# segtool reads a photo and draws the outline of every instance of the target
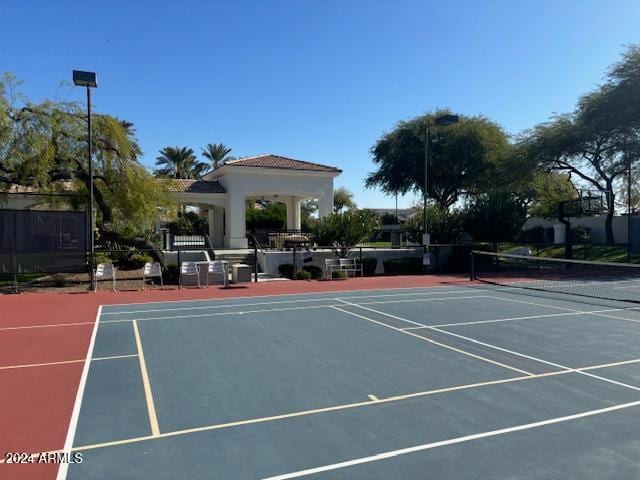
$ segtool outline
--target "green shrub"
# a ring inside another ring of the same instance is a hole
[[[294,275],[294,269],[292,264],[282,264],[278,266],[278,271],[281,277],[292,279],[293,279]]]
[[[295,275],[295,279],[298,280],[309,280],[313,277],[312,276],[310,272],[305,270],[300,270],[302,271],[298,271]]]
[[[96,252],[94,255],[94,267],[101,263],[113,263],[113,262],[109,256],[105,253],[101,252]]]
[[[546,230],[547,240],[550,243],[554,243],[555,237],[555,230],[553,226],[549,226]]]
[[[179,267],[177,263],[171,263],[166,266],[163,270],[163,279],[164,283],[170,284],[174,284],[178,283],[180,272]]]
[[[174,235],[203,235],[208,234],[208,219],[194,212],[190,211],[188,212],[180,212],[176,220],[167,223],[166,228]]]
[[[591,243],[591,229],[582,225],[578,225],[578,226],[571,228],[571,234],[573,242],[582,243]]]
[[[373,257],[363,257],[362,262],[363,276],[375,276],[375,271],[377,267],[377,258]],[[358,258],[357,263],[358,267],[361,263]]]
[[[541,226],[536,226],[519,232],[517,239],[520,242],[525,243],[529,243],[538,244],[545,243],[545,228]]]
[[[124,261],[120,263],[120,269],[126,270],[141,269],[145,263],[152,262],[154,261],[150,255],[141,253],[135,253],[128,258]]]
[[[420,257],[404,257],[400,258],[393,258],[382,261],[385,273],[390,275],[403,274],[417,274],[422,273],[423,269],[422,260]]]
[[[335,279],[344,279],[348,278],[348,274],[346,271],[342,270],[335,270],[333,271],[332,272],[332,278]]]
[[[302,270],[308,272],[310,275],[312,279],[321,279],[323,276],[323,272],[321,268],[314,265],[307,265],[302,268]]]

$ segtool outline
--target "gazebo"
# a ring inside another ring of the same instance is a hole
[[[338,168],[321,164],[303,161],[272,154],[263,154],[229,161],[199,180],[177,180],[172,188],[171,195],[178,201],[184,204],[195,205],[208,211],[209,229],[209,237],[214,248],[247,248],[248,244],[246,233],[246,201],[261,199],[284,203],[287,210],[287,229],[300,229],[301,223],[300,204],[307,199],[318,199],[318,215],[322,217],[331,213],[333,206],[333,179],[342,172]]]

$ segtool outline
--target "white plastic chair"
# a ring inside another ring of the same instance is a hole
[[[161,287],[163,286],[162,267],[160,263],[156,262],[146,262],[143,268],[143,284],[142,288],[144,290],[147,279],[152,278],[160,278]]]
[[[339,258],[339,268],[347,273],[347,277],[351,273],[354,278],[359,271],[361,277],[363,276],[362,265],[358,266],[355,258]]]
[[[200,274],[198,266],[195,262],[182,262],[181,265],[179,281],[179,288],[182,288],[183,282],[183,276],[195,276],[197,281],[198,288],[200,288]]]
[[[331,281],[333,278],[333,272],[336,271],[340,270],[340,265],[338,259],[334,259],[330,258],[329,259],[325,259],[325,278],[327,278],[328,277]]]
[[[216,260],[214,261],[208,262],[207,267],[207,277],[206,275],[207,287],[209,284],[209,279],[211,275],[215,275],[217,277],[222,277],[222,282],[224,287],[228,287],[228,283],[229,267],[228,261],[220,260]]]
[[[100,263],[96,265],[95,274],[95,279],[94,292],[97,292],[98,286],[98,280],[103,279],[107,279],[111,278],[112,282],[112,288],[115,293],[116,289],[116,280],[115,269],[112,263]]]

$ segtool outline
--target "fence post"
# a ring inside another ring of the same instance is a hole
[[[179,272],[181,268],[180,257],[180,249],[178,249],[177,252],[177,262],[178,270]]]
[[[359,249],[359,254],[360,264],[363,269],[363,261],[362,246],[360,246]]]
[[[475,257],[473,251],[471,251],[470,256],[470,279],[471,281],[475,280]]]
[[[297,267],[296,250],[296,246],[294,245],[292,250],[293,252],[293,275],[294,279],[297,272]]]
[[[255,234],[253,238],[254,240],[254,281],[258,283],[258,254],[257,241],[255,236]]]

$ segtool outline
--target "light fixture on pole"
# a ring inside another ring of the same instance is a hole
[[[428,173],[429,151],[430,136],[429,135],[429,122],[427,121],[425,125],[425,163],[424,186],[424,201],[423,203],[424,213],[423,246],[427,247],[430,243],[430,235],[428,232],[428,222],[427,224],[428,216],[427,211],[428,189]],[[459,115],[445,114],[439,116],[434,119],[434,124],[438,126],[448,126],[459,122]]]
[[[74,85],[86,87],[87,101],[87,119],[88,137],[87,135],[88,151],[89,199],[89,217],[88,221],[89,225],[90,257],[89,261],[90,267],[90,289],[93,290],[95,285],[94,262],[95,246],[94,237],[93,188],[92,144],[91,100],[91,88],[97,88],[97,77],[95,72],[90,72],[73,70],[73,79]]]

